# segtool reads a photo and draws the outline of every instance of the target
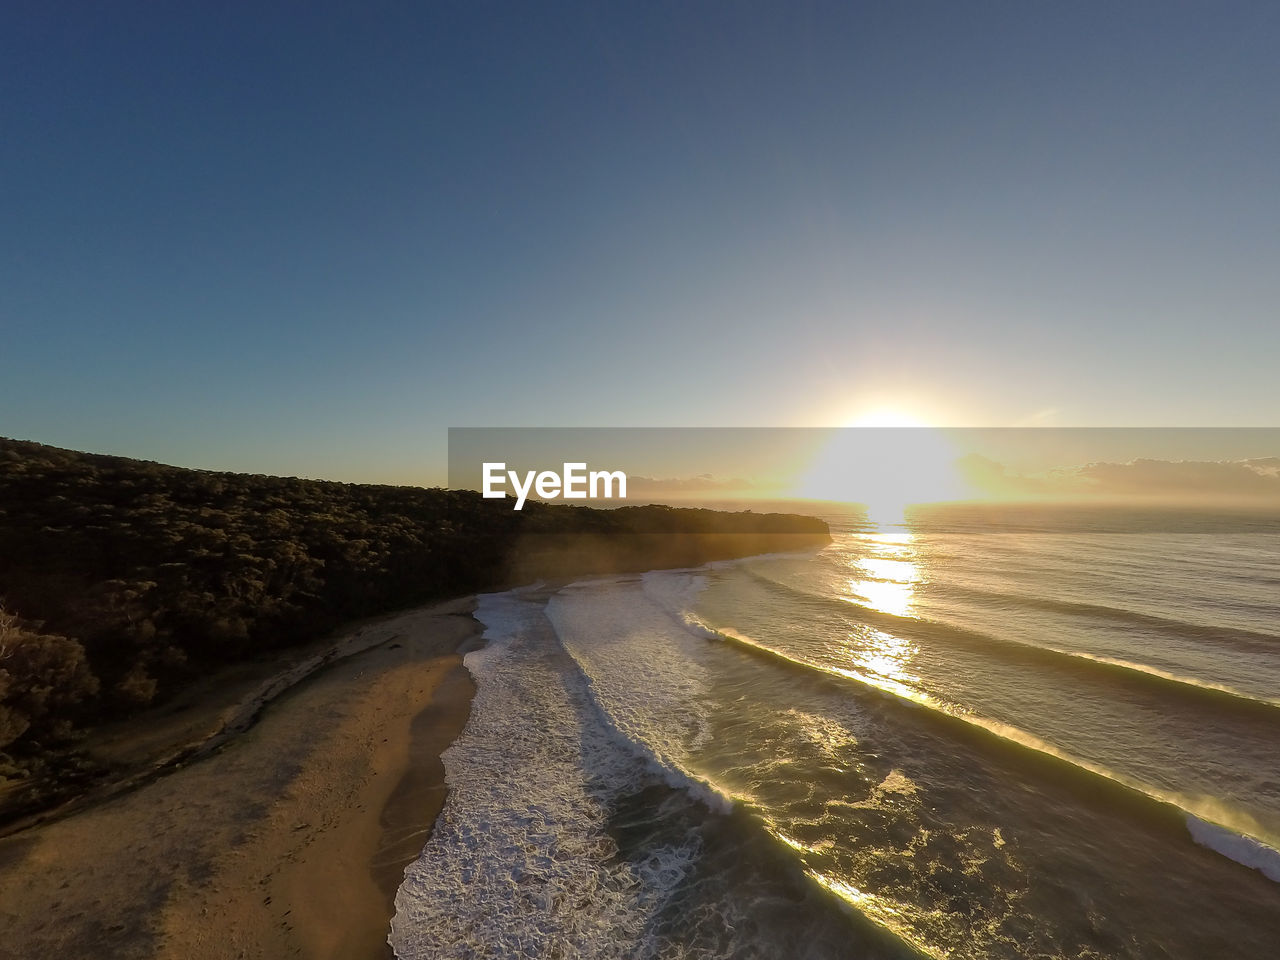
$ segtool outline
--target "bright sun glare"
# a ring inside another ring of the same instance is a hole
[[[878,407],[859,414],[844,426],[851,427],[900,428],[919,428],[929,426],[922,419],[898,409],[889,407]]]
[[[900,523],[908,505],[959,499],[962,488],[953,463],[958,455],[942,430],[896,408],[880,407],[858,415],[844,428],[834,430],[828,442],[818,453],[799,486],[798,494],[806,498],[866,504],[870,519],[882,525]]]

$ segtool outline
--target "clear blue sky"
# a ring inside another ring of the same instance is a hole
[[[1200,3],[349,3],[8,3],[0,15],[0,435],[197,466],[365,480],[442,483],[447,425],[822,425],[847,422],[869,405],[898,407],[949,425],[1280,425],[1280,6]]]

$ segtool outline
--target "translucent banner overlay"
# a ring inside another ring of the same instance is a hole
[[[930,528],[958,532],[1275,532],[1280,530],[1280,428],[451,428],[449,432],[449,487],[479,491],[526,511],[541,503],[612,507],[652,504],[808,514],[836,523],[890,529]]]

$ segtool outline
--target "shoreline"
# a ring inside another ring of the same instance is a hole
[[[0,839],[0,924],[8,931],[0,955],[28,960],[73,955],[204,960],[228,957],[384,958],[393,956],[386,939],[403,868],[419,854],[447,793],[440,754],[463,729],[475,690],[458,651],[482,633],[469,597],[385,617],[352,629],[324,654],[294,664],[305,671],[281,690],[275,675],[256,689],[270,692],[224,711],[217,737],[191,758],[131,789],[119,789]]]
[[[475,685],[458,652],[445,658],[447,670],[433,691],[431,701],[411,720],[408,738],[409,756],[402,775],[383,804],[379,818],[382,831],[377,855],[370,865],[370,873],[386,903],[388,923],[395,910],[395,895],[404,878],[404,869],[418,857],[430,836],[448,794],[442,754],[457,739],[468,721],[475,692]],[[393,953],[388,949],[384,955],[390,957]]]

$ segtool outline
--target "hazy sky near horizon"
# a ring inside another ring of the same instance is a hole
[[[0,12],[0,435],[188,465],[357,480],[443,483],[447,426],[800,426],[844,424],[869,407],[893,407],[942,425],[1265,426],[1280,424],[1280,57],[1280,8],[1273,4],[1095,3],[187,3],[175,5],[6,2]]]

